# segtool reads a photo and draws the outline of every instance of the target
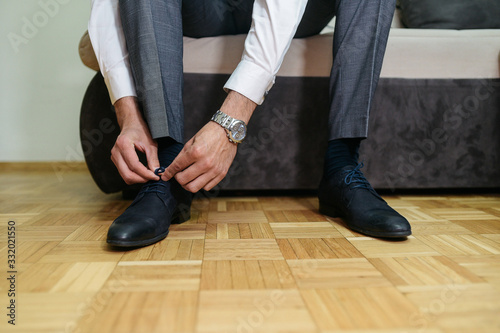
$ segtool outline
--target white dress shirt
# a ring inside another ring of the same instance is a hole
[[[258,104],[262,104],[265,96],[274,84],[275,77],[281,65],[305,10],[307,0],[255,0],[252,16],[252,24],[246,39],[244,51],[240,62],[225,85],[223,89],[236,91]],[[113,105],[117,99],[127,96],[136,96],[127,50],[118,8],[118,0],[93,0],[91,14],[88,27],[90,38]]]

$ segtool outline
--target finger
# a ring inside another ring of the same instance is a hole
[[[198,161],[189,166],[185,169],[180,171],[175,174],[175,178],[180,185],[186,185],[191,182],[198,178],[203,176],[205,174],[212,172],[212,175],[207,175],[211,178],[207,180],[207,182],[212,178],[216,176],[214,172],[204,162]]]
[[[137,183],[144,183],[148,181],[148,179],[146,179],[138,175],[130,170],[127,164],[124,160],[120,154],[113,154],[111,158],[113,162],[117,168],[120,175],[125,182],[129,185]]]
[[[203,188],[205,191],[209,191],[211,190],[221,182],[224,177],[219,176],[214,178],[203,187]]]
[[[187,168],[192,165],[195,161],[189,156],[184,149],[183,149],[170,165],[169,165],[165,171],[162,175],[162,179],[166,181],[170,180],[175,175],[181,171],[185,170]]]
[[[190,182],[184,185],[182,187],[190,192],[195,193],[197,192],[209,183],[210,183],[213,178],[214,177],[208,174],[202,174],[202,175],[198,177]],[[177,179],[177,174],[176,176],[176,181]]]
[[[149,169],[154,172],[154,171],[160,167],[160,163],[158,157],[158,152],[156,147],[152,146],[148,148],[150,149],[146,149],[146,157]]]
[[[137,175],[148,180],[158,180],[158,178],[153,171],[149,170],[141,163],[135,150],[135,147],[131,145],[130,148],[128,148],[121,150],[121,154],[130,171],[131,171]]]
[[[144,145],[142,142],[139,142],[135,144],[135,149],[136,149],[142,152],[146,155],[147,165],[147,169],[148,169],[156,175],[150,180],[158,180],[158,177],[155,172],[160,166],[160,163],[158,157],[158,151],[156,143],[154,142],[151,144]]]

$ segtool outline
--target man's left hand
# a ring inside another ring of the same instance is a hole
[[[181,186],[191,192],[195,193],[202,189],[209,191],[218,184],[226,175],[235,157],[237,150],[237,145],[229,141],[225,130],[218,124],[211,121],[204,126],[193,138],[186,143],[183,149],[162,175],[162,179],[166,181],[174,177]]]

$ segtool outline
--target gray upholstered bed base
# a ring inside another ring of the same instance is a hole
[[[500,79],[489,80],[395,79],[382,78],[377,90],[371,115],[369,138],[362,143],[361,156],[366,166],[363,170],[375,188],[382,189],[461,188],[500,188]],[[227,190],[307,190],[316,189],[321,176],[326,133],[328,78],[279,77],[263,105],[258,108],[250,122],[248,139],[239,147],[237,157],[222,187]],[[109,157],[119,129],[102,76],[98,73],[90,84],[83,101],[80,121],[82,146],[89,169],[98,186],[106,193],[121,191],[125,186]],[[186,140],[207,122],[223,101],[226,93],[221,89],[228,76],[224,74],[185,74]]]
[[[362,143],[361,158],[365,164],[364,172],[374,187],[382,189],[439,188],[485,188],[500,187],[500,80],[454,79],[399,79],[381,78],[371,112],[369,138]],[[230,190],[282,189],[315,189],[321,176],[327,128],[326,124],[328,105],[328,78],[278,77],[274,86],[263,105],[258,108],[249,124],[249,137],[240,147],[234,164],[222,188]],[[191,137],[210,117],[221,104],[225,94],[220,88],[229,76],[222,74],[185,74],[186,139]]]

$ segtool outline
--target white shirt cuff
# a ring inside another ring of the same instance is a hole
[[[130,96],[137,96],[133,80],[131,78],[130,70],[125,64],[124,66],[116,67],[109,71],[104,75],[105,83],[108,89],[111,101],[112,105],[118,100],[123,97]]]
[[[267,71],[253,62],[246,60],[242,60],[238,65],[225,85],[223,90],[233,90],[243,95],[259,105],[262,104],[267,93],[272,87],[276,78]]]

